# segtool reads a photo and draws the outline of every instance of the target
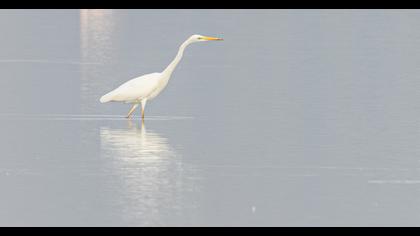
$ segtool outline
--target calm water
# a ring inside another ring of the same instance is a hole
[[[420,11],[408,10],[5,10],[0,12],[0,131],[0,226],[420,226]],[[134,121],[123,119],[130,105],[117,103],[99,104],[99,97],[127,80],[143,74],[163,70],[174,57],[179,46],[191,33],[223,37],[226,41],[199,43],[189,46],[165,91],[147,105],[145,124],[140,123],[138,110]]]

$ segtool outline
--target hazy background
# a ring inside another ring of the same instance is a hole
[[[416,10],[0,10],[0,226],[419,226],[420,218],[420,91],[420,11]],[[193,34],[223,37],[225,41],[198,43],[189,46],[165,91],[147,105],[145,127],[141,127],[138,110],[132,122],[124,120],[130,105],[117,103],[99,104],[99,97],[126,81],[142,74],[162,71],[174,57],[180,44]]]

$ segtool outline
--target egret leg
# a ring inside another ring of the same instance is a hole
[[[145,107],[146,105],[147,99],[145,99],[141,101],[142,109],[141,110],[142,116],[142,120],[144,120]]]
[[[132,114],[139,104],[136,103],[135,105],[134,103],[128,114],[126,117],[126,118],[130,118],[131,114]]]

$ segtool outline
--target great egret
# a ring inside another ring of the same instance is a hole
[[[142,112],[142,119],[144,119],[144,111],[147,101],[152,99],[158,95],[166,86],[170,78],[172,73],[182,58],[184,50],[189,44],[204,41],[223,40],[220,38],[197,35],[192,35],[181,45],[175,58],[166,68],[162,73],[151,73],[130,80],[124,83],[117,88],[106,94],[100,98],[100,102],[104,103],[112,101],[129,103],[133,104],[126,117],[128,119],[140,103],[142,107],[141,114]]]

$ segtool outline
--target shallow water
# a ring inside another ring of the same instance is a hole
[[[420,68],[420,13],[416,10],[1,10],[0,15],[0,77],[0,130],[0,226],[419,226],[420,214],[420,122]],[[131,121],[124,118],[129,109],[127,104],[99,104],[99,97],[127,80],[143,74],[163,70],[175,55],[178,47],[190,34],[224,37],[225,41],[193,44],[188,48],[165,91],[147,105],[144,125],[139,118],[139,110]]]

